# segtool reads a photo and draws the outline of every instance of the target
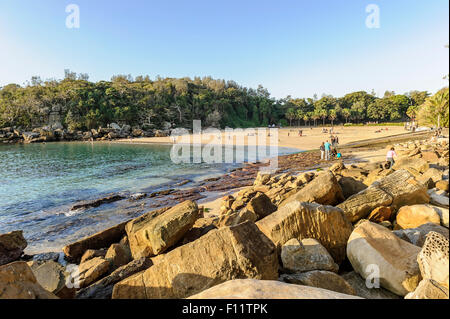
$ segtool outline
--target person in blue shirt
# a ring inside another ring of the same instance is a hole
[[[328,140],[327,140],[325,144],[324,143],[325,151],[325,158],[326,160],[330,160],[330,155],[331,145]]]

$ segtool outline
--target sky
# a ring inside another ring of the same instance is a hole
[[[162,77],[182,77],[209,76],[220,79],[233,80],[243,86],[256,88],[260,84],[267,88],[273,97],[310,97],[314,95],[331,94],[337,97],[358,90],[374,91],[381,97],[387,89],[401,94],[413,90],[427,90],[434,93],[449,83],[442,78],[449,73],[449,49],[444,47],[449,43],[449,0],[234,0],[221,1],[215,0],[69,0],[0,0],[0,86],[12,83],[23,84],[37,74],[43,79],[64,78],[64,69],[89,74],[91,81],[108,80],[115,74],[148,75],[153,79],[158,75]],[[66,20],[70,13],[65,13],[68,4],[76,4],[80,11],[80,28],[67,28]],[[366,12],[366,6],[376,4],[379,9],[379,28],[368,28],[365,21],[372,12]]]

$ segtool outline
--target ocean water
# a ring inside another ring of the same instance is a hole
[[[146,211],[137,201],[135,205],[127,200],[78,211],[70,211],[71,206],[78,201],[95,199],[111,193],[122,193],[126,195],[169,188],[178,182],[188,179],[192,182],[183,186],[185,188],[195,187],[196,183],[206,178],[219,176],[243,164],[172,163],[170,156],[171,145],[72,142],[70,143],[53,143],[22,145],[0,145],[0,233],[23,229],[28,246],[25,252],[30,254],[39,252],[56,251],[66,244],[128,219],[138,216]],[[295,153],[299,150],[280,148],[279,154]]]

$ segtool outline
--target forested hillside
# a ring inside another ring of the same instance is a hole
[[[198,78],[157,78],[153,81],[148,77],[115,76],[109,81],[90,82],[87,75],[74,73],[66,70],[65,79],[42,81],[39,77],[35,77],[26,85],[22,86],[11,84],[0,88],[0,127],[20,127],[26,129],[42,126],[52,122],[52,116],[65,127],[71,130],[83,130],[104,127],[113,122],[144,128],[160,128],[170,123],[172,127],[191,127],[193,118],[203,120],[203,126],[238,127],[266,126],[270,124],[294,125],[313,125],[329,123],[336,123],[378,121],[394,121],[416,117],[419,108],[431,94],[427,92],[413,91],[402,96],[389,91],[381,98],[363,91],[350,93],[340,98],[327,95],[321,97],[276,99],[271,97],[269,92],[261,86],[256,89],[243,87],[232,81],[217,80],[210,77]]]

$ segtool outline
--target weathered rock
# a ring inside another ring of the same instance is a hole
[[[274,280],[278,278],[278,261],[276,249],[272,242],[251,222],[247,222],[231,227],[227,227],[213,230],[195,241],[179,247],[165,254],[163,259],[145,271],[134,275],[116,284],[113,291],[113,298],[129,298],[133,299],[140,298],[154,299],[161,298],[185,298],[228,280],[239,278],[252,278],[264,280]]]
[[[254,182],[254,186],[262,185],[266,185],[272,177],[271,174],[258,172],[257,176]]]
[[[246,207],[247,209],[248,210],[256,214],[258,218],[259,219],[263,218],[277,210],[277,208],[271,201],[269,197],[262,193],[257,193],[248,203]]]
[[[368,217],[368,220],[376,223],[380,223],[384,221],[388,221],[390,218],[392,213],[392,209],[389,207],[383,206],[379,206],[381,207],[378,207],[371,212]]]
[[[370,187],[363,191],[352,196],[342,203],[337,206],[343,210],[346,216],[351,222],[355,222],[362,218],[365,218],[371,211],[380,206],[391,206],[394,210],[405,205],[421,204],[430,202],[426,187],[415,180],[411,173],[405,170],[399,170],[373,183]]]
[[[46,261],[41,264],[37,263],[31,267],[33,273],[37,281],[43,288],[61,298],[70,298],[74,296],[75,290],[70,288],[66,286],[66,280],[68,275],[64,267],[60,264],[54,261]]]
[[[437,193],[435,189],[432,189],[428,191],[428,195],[430,196],[430,203],[433,205],[437,205],[443,207],[449,208],[449,197],[442,195]]]
[[[367,188],[367,185],[366,185],[359,180],[357,180],[351,177],[344,177],[346,176],[338,178],[339,185],[340,185],[345,199],[349,198],[349,197],[362,191]]]
[[[0,266],[14,261],[18,259],[23,253],[23,251],[27,246],[27,241],[24,239],[22,231],[15,231],[8,233],[4,234],[0,234]]]
[[[364,180],[363,183],[368,186],[370,186],[375,182],[395,172],[394,171],[393,169],[386,169],[380,168],[382,169],[376,169],[370,172]]]
[[[216,223],[217,219],[213,218],[199,218],[194,224],[192,228],[187,232],[183,239],[183,244],[186,244],[190,242],[194,241],[199,238],[206,234],[210,231],[217,228]]]
[[[449,228],[449,209],[431,205],[430,206],[434,208],[440,217],[440,219],[441,225],[446,227]]]
[[[432,231],[427,236],[424,244],[420,252],[417,257],[417,261],[419,265],[421,274],[424,279],[431,279],[448,289],[449,287],[449,240],[443,235]]]
[[[110,299],[112,295],[113,288],[116,283],[129,277],[137,273],[145,270],[149,268],[152,264],[151,260],[146,258],[139,258],[141,259],[134,260],[123,266],[117,269],[109,275],[89,286],[83,289],[79,290],[76,296],[77,299]]]
[[[220,216],[218,223],[218,227],[221,227],[234,226],[247,221],[256,222],[258,218],[257,214],[245,208],[243,209],[242,209],[238,212],[232,212],[229,214],[227,214]]]
[[[306,202],[314,202],[319,204],[328,205],[334,205],[344,200],[342,190],[334,174],[330,171],[324,171],[296,193],[295,195],[291,196],[281,203],[280,208],[288,203],[295,201]]]
[[[320,288],[341,293],[349,295],[356,295],[356,293],[352,286],[348,283],[340,276],[333,272],[327,271],[317,270],[312,271],[293,274],[285,274],[280,277],[281,281],[288,283],[313,287]]]
[[[440,180],[435,184],[436,188],[437,188],[444,191],[448,193],[449,191],[449,181],[447,180]]]
[[[106,196],[106,197],[90,201],[84,201],[79,203],[72,206],[71,210],[84,209],[88,208],[97,207],[103,204],[110,203],[124,199],[125,197],[122,196],[117,194],[112,194],[114,195]]]
[[[80,264],[78,270],[79,274],[78,275],[78,281],[81,288],[87,287],[94,282],[102,278],[108,271],[110,266],[110,262],[106,260],[101,257],[96,257],[89,260],[84,263]]]
[[[345,201],[337,206],[343,210],[345,215],[348,220],[352,222],[356,222],[361,219],[367,217],[372,211],[378,207],[384,206],[388,206],[393,202],[393,197],[384,191],[376,187],[370,187],[350,197]]]
[[[80,264],[85,262],[93,258],[98,257],[105,257],[107,250],[105,249],[89,249],[85,251],[80,260]]]
[[[420,248],[405,241],[399,238],[386,228],[371,222],[367,221],[358,226],[352,233],[348,241],[347,250],[347,256],[355,271],[359,273],[365,279],[373,272],[372,265],[376,265],[379,272],[381,286],[390,291],[401,296],[405,296],[409,292],[414,291],[420,280],[420,274],[416,259],[419,252]]]
[[[438,162],[440,157],[438,153],[435,151],[423,151],[421,152],[422,156],[421,158],[429,163],[436,163]]]
[[[31,269],[27,264],[27,263],[19,261],[0,266],[0,299],[57,299],[58,297],[43,288],[37,281]]]
[[[345,259],[345,249],[348,238],[352,231],[352,225],[345,217],[341,209],[330,206],[325,206],[314,203],[304,203],[296,201],[287,204],[275,212],[256,223],[259,229],[271,239],[279,249],[289,240],[293,238],[301,239],[306,238],[312,238],[318,240],[332,256],[335,262],[339,264]]]
[[[398,212],[396,218],[397,224],[401,229],[415,228],[428,223],[432,223],[440,225],[440,217],[438,213],[431,206],[427,205],[412,205],[410,206],[404,206],[400,208]]]
[[[359,299],[359,297],[343,294],[336,292],[319,288],[305,286],[285,283],[279,281],[246,279],[235,279],[215,286],[202,292],[190,297],[189,299]]]
[[[198,207],[196,203],[191,201],[185,201],[162,213],[159,211],[141,217],[129,222],[126,226],[126,231],[129,241],[131,252],[134,259],[138,259],[142,257],[149,257],[163,252],[172,246],[180,240],[194,224],[199,216],[198,211]]]
[[[397,159],[393,167],[394,170],[400,170],[409,167],[413,168],[422,173],[429,169],[429,165],[426,160],[419,158],[404,157]]]
[[[449,299],[449,290],[446,288],[441,286],[433,280],[429,279],[423,279],[419,284],[415,291],[410,293],[405,296],[405,299]]]
[[[413,244],[420,247],[424,245],[426,237],[429,232],[434,231],[443,235],[448,239],[449,237],[449,229],[434,223],[427,223],[415,228],[396,230],[393,233],[400,238]]]
[[[105,259],[109,261],[113,270],[118,268],[121,266],[128,264],[132,259],[131,253],[129,247],[121,244],[112,244],[108,250],[105,256]]]
[[[339,267],[334,261],[332,257],[328,252],[317,240],[308,238],[302,240],[301,242],[297,239],[293,238],[285,243],[282,247],[281,252],[281,259],[283,264],[283,268],[291,272],[301,272],[315,270],[326,270],[336,272],[338,271]]]
[[[356,295],[363,298],[368,299],[400,299],[400,296],[397,295],[381,287],[368,288],[368,285],[366,284],[366,280],[361,277],[357,272],[353,271],[343,275],[342,274],[342,278],[346,280],[346,281],[354,290]]]
[[[89,248],[94,250],[106,247],[108,247],[112,244],[120,241],[120,240],[125,234],[125,226],[127,222],[124,222],[119,224],[82,239],[78,241],[68,245],[63,248],[65,255],[70,259],[77,261]]]

